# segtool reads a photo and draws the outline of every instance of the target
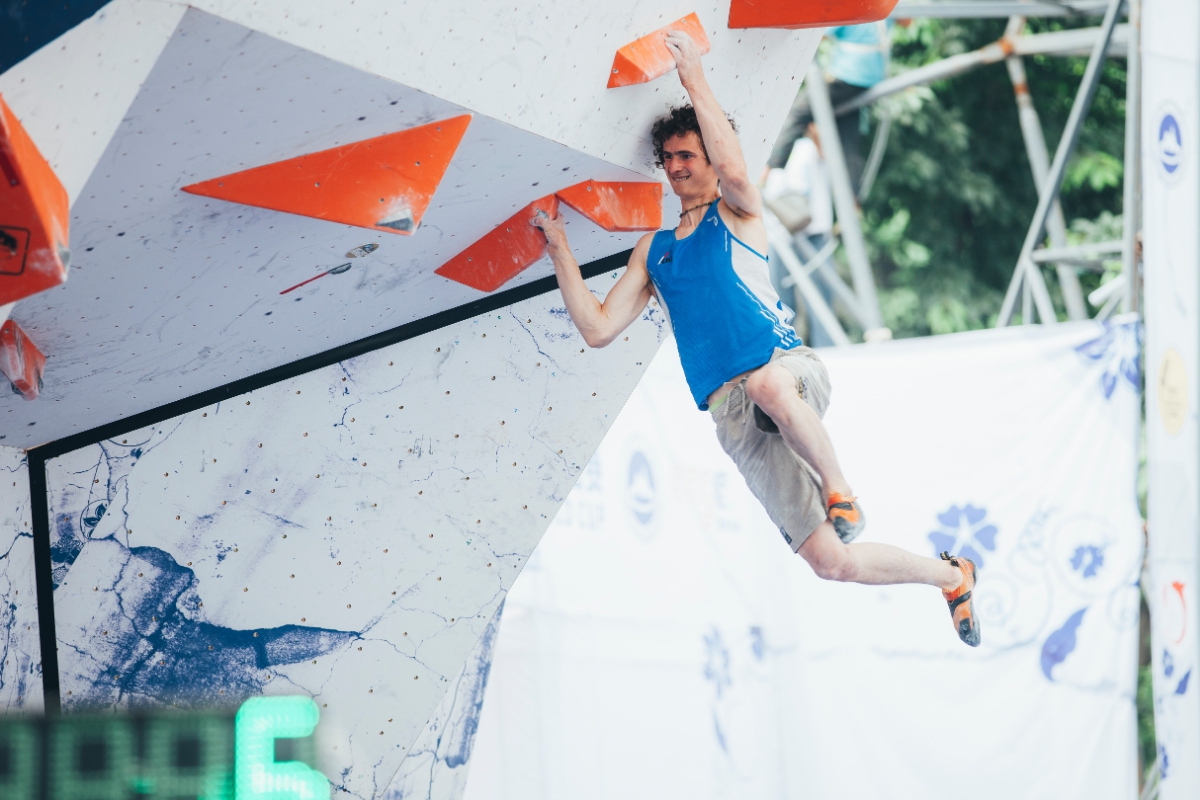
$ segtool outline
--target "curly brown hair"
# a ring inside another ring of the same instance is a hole
[[[703,141],[703,137],[694,107],[690,104],[671,108],[667,115],[656,120],[652,126],[651,133],[656,166],[663,169],[664,143],[673,136],[694,132],[700,140],[702,151],[707,162],[708,155]],[[727,116],[728,120],[736,133],[737,127],[733,119]]]

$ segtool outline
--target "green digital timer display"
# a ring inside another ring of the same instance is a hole
[[[312,767],[315,757],[313,735],[320,715],[317,705],[307,697],[265,697],[248,699],[235,713],[193,712],[119,715],[73,715],[54,718],[0,718],[0,798],[7,800],[127,800],[140,797],[168,800],[323,800],[329,797],[330,784],[323,774]]]

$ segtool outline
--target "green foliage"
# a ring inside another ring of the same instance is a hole
[[[863,209],[864,227],[885,321],[897,337],[946,333],[983,327],[993,324],[1037,202],[1010,79],[1002,62],[891,97],[873,110],[872,136],[881,113],[892,117],[891,133],[880,172]],[[1096,220],[1090,230],[1084,222],[1074,223],[1072,239],[1091,241],[1119,238],[1124,130],[1125,61],[1110,59],[1105,63],[1100,86],[1064,181],[1062,200],[1067,220]],[[921,20],[893,31],[893,70],[899,72],[995,42],[1004,32],[1004,20]],[[1086,64],[1086,58],[1045,56],[1024,59],[1028,83],[1052,154],[1063,129]],[[1078,21],[1031,21],[1029,33],[1096,25],[1091,18]],[[1082,273],[1085,292],[1100,286],[1100,274]],[[1047,283],[1062,310],[1053,269],[1046,269]]]
[[[1063,184],[1068,191],[1087,185],[1094,192],[1100,192],[1109,187],[1116,187],[1121,185],[1123,174],[1123,162],[1108,153],[1098,151],[1088,153],[1076,154],[1068,164]]]
[[[1157,748],[1155,734],[1152,677],[1152,667],[1149,663],[1140,667],[1138,671],[1138,681],[1136,695],[1136,704],[1138,723],[1138,741],[1139,753],[1143,768],[1147,768],[1154,763],[1157,755]]]

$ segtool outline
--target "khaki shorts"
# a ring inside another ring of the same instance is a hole
[[[722,447],[735,463],[751,491],[763,506],[792,549],[797,551],[810,534],[827,518],[820,481],[813,468],[788,446],[772,420],[748,399],[743,378],[711,412]],[[798,393],[822,418],[829,403],[831,388],[826,368],[810,347],[799,347],[786,351],[776,348],[769,363],[782,366],[795,377]]]

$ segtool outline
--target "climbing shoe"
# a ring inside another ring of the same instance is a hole
[[[952,591],[943,591],[943,595],[949,606],[953,624],[961,640],[970,646],[975,647],[979,646],[981,639],[979,622],[973,611],[972,593],[976,583],[976,567],[972,559],[959,556],[951,556],[945,551],[940,554],[941,559],[960,570],[963,578],[962,583]]]
[[[857,498],[836,492],[832,492],[826,502],[827,506],[827,515],[841,541],[848,544],[860,534],[865,526],[865,516],[857,502]]]

